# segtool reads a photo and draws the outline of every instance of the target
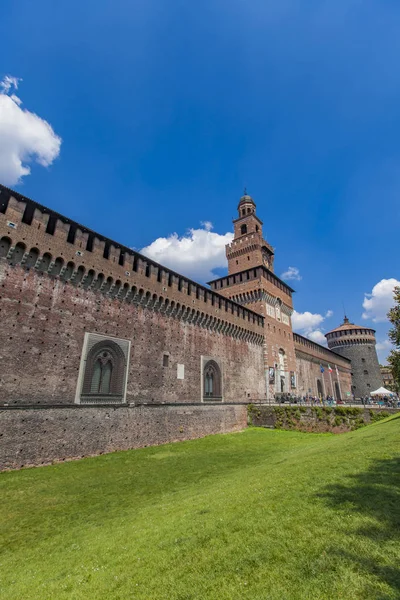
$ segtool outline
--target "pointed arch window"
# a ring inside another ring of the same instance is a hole
[[[216,361],[212,360],[208,360],[204,365],[203,374],[203,400],[222,400],[222,382],[221,371],[219,366]]]
[[[106,351],[99,356],[93,366],[93,371],[90,386],[90,393],[97,394],[102,394],[109,395],[111,390],[111,383],[113,367],[112,364],[112,356]]]
[[[93,345],[89,351],[87,356],[80,399],[82,403],[118,403],[124,401],[126,371],[127,365],[126,358],[118,344],[111,340],[107,339]]]

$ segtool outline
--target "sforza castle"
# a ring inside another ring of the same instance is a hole
[[[247,426],[247,404],[268,402],[281,393],[349,398],[353,391],[357,397],[381,385],[373,330],[347,323],[327,335],[329,349],[292,332],[293,290],[274,273],[274,249],[263,237],[262,224],[252,197],[245,195],[239,201],[233,241],[227,246],[228,274],[204,286],[17,193],[0,185],[0,359],[0,469],[42,464],[60,460],[238,430]]]

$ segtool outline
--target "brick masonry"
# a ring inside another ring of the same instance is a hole
[[[350,361],[343,357],[298,334],[294,334],[294,339],[298,377],[297,390],[300,396],[312,395],[313,396],[320,396],[322,391],[323,396],[330,395],[337,399],[341,398],[345,400],[351,398],[351,386],[352,378]],[[329,365],[332,369],[332,374],[329,373]],[[321,364],[324,370],[321,374]],[[318,380],[321,384],[318,388]]]
[[[247,421],[247,407],[243,405],[220,405],[214,406],[205,405],[197,406],[85,407],[73,406],[61,408],[23,409],[0,409],[0,470],[20,468],[87,456],[197,438],[212,434],[232,432],[245,428]]]
[[[1,345],[0,404],[16,405],[27,404],[69,404],[74,403],[85,331],[131,340],[131,346],[126,399],[127,403],[201,402],[201,356],[217,357],[224,371],[223,396],[226,402],[242,402],[248,399],[261,399],[265,397],[264,378],[259,376],[263,371],[263,349],[261,345],[173,318],[158,311],[106,297],[102,293],[83,289],[31,269],[27,271],[19,266],[12,266],[0,259],[1,318],[0,323],[0,338],[5,342]],[[183,381],[177,378],[177,364],[184,364],[185,372]],[[162,366],[165,352],[169,356],[168,367]]]

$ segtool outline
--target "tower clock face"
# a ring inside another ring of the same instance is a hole
[[[263,264],[268,268],[269,268],[269,259],[268,255],[264,252],[262,256],[263,260]]]

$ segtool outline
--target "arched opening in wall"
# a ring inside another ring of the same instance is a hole
[[[219,366],[215,360],[212,359],[205,362],[203,370],[203,399],[205,400],[222,401],[222,380],[221,371]]]
[[[82,280],[84,276],[85,272],[85,268],[83,266],[79,266],[72,280],[71,281],[74,285],[78,285]]]
[[[111,297],[115,297],[119,292],[122,284],[121,280],[117,280],[111,291],[110,295]]]
[[[150,291],[146,292],[144,300],[144,306],[149,307],[151,302],[151,296],[152,298]]]
[[[124,299],[127,295],[130,287],[128,283],[125,283],[122,289],[121,291],[120,289],[119,297],[120,299]]]
[[[27,259],[25,263],[26,268],[30,268],[34,267],[39,257],[39,249],[37,248],[31,248]]]
[[[95,272],[92,268],[91,270],[89,270],[85,279],[82,285],[82,286],[84,289],[88,289],[91,285],[93,282],[95,276]]]
[[[286,355],[284,349],[280,348],[278,355],[279,381],[279,391],[282,393],[286,392],[286,378],[287,364],[287,360]]]
[[[66,269],[62,277],[62,278],[64,281],[68,281],[71,277],[75,269],[75,264],[71,261],[67,263]]]
[[[95,281],[93,287],[94,290],[99,290],[102,285],[104,281],[105,277],[103,273],[99,273],[96,280]]]
[[[42,258],[42,260],[38,268],[39,271],[42,272],[47,272],[49,268],[52,261],[52,255],[48,253],[45,253]]]
[[[112,277],[108,277],[103,287],[103,292],[106,293],[109,291],[113,283],[113,279]]]
[[[335,382],[335,399],[337,400],[341,400],[341,397],[340,390],[338,382]]]
[[[20,242],[16,244],[14,251],[10,260],[10,264],[12,265],[16,265],[20,263],[23,257],[26,250],[26,245]]]
[[[127,299],[128,302],[132,302],[134,299],[137,293],[137,288],[136,286],[132,286],[126,299]]]
[[[6,257],[10,249],[12,243],[10,238],[6,237],[2,237],[0,241],[0,257]]]
[[[82,391],[80,397],[81,403],[121,403],[124,401],[125,389],[126,359],[123,351],[117,343],[109,339],[105,339],[94,344],[87,355],[83,377]]]
[[[319,379],[317,379],[317,394],[319,398],[322,398],[323,396],[323,390],[322,381]]]
[[[248,225],[244,224],[242,225],[241,226],[241,235],[243,235],[247,233],[247,226]]]
[[[64,264],[64,260],[60,257],[57,257],[52,268],[50,272],[50,274],[54,276],[58,276],[59,275]]]

